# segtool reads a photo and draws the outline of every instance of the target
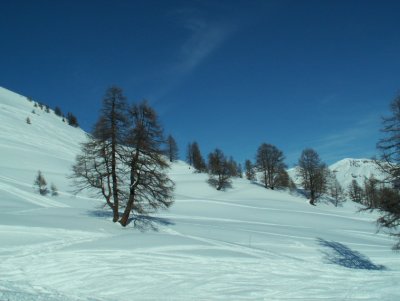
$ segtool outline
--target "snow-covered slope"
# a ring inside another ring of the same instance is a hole
[[[45,206],[59,202],[37,196],[31,197],[26,190],[30,191],[37,172],[41,170],[49,184],[53,183],[62,191],[69,191],[71,188],[66,178],[71,172],[71,165],[80,147],[79,143],[84,142],[86,134],[80,129],[71,127],[52,111],[48,113],[43,109],[34,106],[35,102],[29,100],[25,97],[0,87],[0,190],[8,196],[14,196],[1,199],[4,212],[5,201],[7,204],[6,208],[30,206],[34,208],[39,205]],[[30,119],[31,125],[26,122],[26,118]],[[14,198],[19,198],[21,201],[15,202]]]
[[[111,222],[111,216],[103,207],[103,202],[84,194],[74,196],[68,175],[80,142],[84,141],[85,135],[81,130],[70,127],[53,114],[36,109],[37,115],[32,115],[33,104],[23,97],[0,88],[0,300],[236,300],[342,300],[346,299],[381,300],[399,300],[398,285],[400,281],[400,256],[390,250],[393,241],[385,234],[375,232],[374,215],[356,212],[356,205],[349,202],[338,209],[326,203],[311,207],[305,199],[283,192],[271,191],[242,179],[233,180],[233,189],[221,192],[211,188],[206,182],[206,175],[194,173],[184,162],[173,163],[169,174],[176,183],[176,201],[171,209],[151,218],[136,218],[135,225],[125,228]],[[32,183],[39,168],[49,182],[54,182],[60,190],[60,197],[41,196],[34,191]],[[31,126],[24,121],[29,115]]]

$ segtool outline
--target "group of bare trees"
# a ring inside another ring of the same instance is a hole
[[[139,214],[147,214],[162,208],[167,208],[172,205],[174,184],[168,177],[166,171],[169,165],[165,158],[165,147],[166,141],[156,113],[146,101],[136,104],[129,105],[121,89],[117,87],[110,87],[104,97],[100,116],[94,127],[92,134],[88,136],[88,141],[82,145],[81,153],[77,158],[73,170],[73,177],[76,183],[77,191],[84,189],[91,189],[102,196],[113,213],[113,221],[118,222],[123,226],[128,225],[131,212]],[[177,155],[177,149],[173,139],[168,139],[168,146],[169,160],[174,161]]]
[[[120,87],[110,87],[105,95],[100,116],[87,142],[82,145],[82,149],[73,168],[73,174],[78,191],[89,188],[100,194],[113,212],[113,221],[125,226],[129,223],[130,213],[146,214],[162,208],[169,208],[173,202],[172,194],[174,187],[166,172],[169,166],[168,161],[172,162],[178,159],[178,150],[177,143],[171,135],[165,139],[155,111],[145,101],[138,104],[128,105]],[[367,205],[368,209],[381,211],[381,216],[377,221],[381,226],[396,230],[400,223],[400,95],[391,104],[392,115],[384,118],[382,131],[385,137],[378,142],[377,147],[380,152],[380,158],[375,162],[387,176],[383,182],[372,178],[366,179],[362,188],[354,180],[348,188],[348,195],[353,200]],[[312,205],[322,194],[329,193],[335,200],[337,205],[343,198],[344,191],[334,175],[321,160],[316,150],[308,148],[302,152],[298,162],[297,173]],[[274,145],[262,143],[257,151],[254,163],[247,159],[244,165],[244,174],[249,181],[256,181],[258,175],[263,185],[268,189],[285,188],[295,188],[294,183],[287,174],[284,153]],[[242,166],[234,161],[232,157],[227,158],[221,149],[216,149],[208,155],[208,163],[204,160],[197,142],[191,142],[187,148],[187,162],[198,172],[208,172],[210,184],[218,190],[222,190],[230,186],[232,177],[242,177]],[[44,180],[39,173],[36,183],[40,193],[45,193]],[[71,125],[75,125],[73,115],[69,113],[68,120]],[[56,109],[57,116],[62,112]],[[400,242],[394,247],[400,248]]]
[[[246,160],[245,165],[245,170],[246,178],[252,181],[256,180],[257,172],[260,176],[260,180],[266,188],[272,189],[279,188],[283,188],[296,189],[296,185],[289,176],[286,170],[287,166],[284,162],[285,157],[282,151],[275,146],[275,145],[263,143],[257,150],[255,163],[253,164],[250,160]],[[316,200],[324,193],[327,191],[328,175],[328,170],[325,164],[321,161],[317,152],[312,149],[305,149],[302,153],[298,162],[297,173],[305,190],[309,193],[310,203],[314,205]]]
[[[326,165],[322,162],[318,154],[315,150],[309,148],[304,150],[303,151],[298,162],[298,173],[302,180],[303,187],[309,192],[310,204],[315,205],[316,200],[324,193],[326,192],[327,188],[328,169]]]
[[[282,151],[275,146],[271,144],[262,143],[257,150],[254,163],[250,160],[246,159],[244,166],[244,171],[246,178],[250,181],[258,181],[257,177],[259,174],[259,179],[265,188],[268,188],[273,190],[277,188],[291,188],[295,186],[293,182],[290,178],[286,170],[286,165],[284,162],[285,157]]]
[[[223,151],[217,148],[209,154],[207,158],[207,163],[204,159],[201,153],[200,148],[197,142],[193,142],[188,144],[187,150],[187,154],[186,158],[188,164],[194,168],[196,172],[202,173],[208,173],[209,177],[208,182],[211,186],[215,187],[218,190],[223,190],[231,186],[231,177],[242,177],[242,169],[241,164],[239,164],[231,157],[228,158],[223,152]]]

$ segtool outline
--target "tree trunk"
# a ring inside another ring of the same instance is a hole
[[[132,209],[134,201],[134,195],[132,194],[130,194],[128,202],[123,214],[120,220],[119,221],[120,224],[124,227],[128,224],[130,213]]]
[[[311,190],[310,193],[310,203],[311,205],[315,205],[315,194],[313,190]]]
[[[268,186],[267,173],[268,172],[264,171],[264,184],[265,188],[268,188]]]
[[[113,222],[117,222],[119,217],[119,208],[118,189],[117,170],[116,149],[116,143],[117,145],[116,136],[116,130],[117,132],[115,117],[115,102],[113,102],[112,105],[112,122],[111,128],[112,134],[111,140],[112,154],[111,152],[112,159],[112,163],[111,161],[112,167],[112,181],[113,185],[112,188],[113,192],[114,208],[114,213]]]
[[[139,151],[137,148],[134,158],[133,158],[131,163],[130,180],[130,192],[128,201],[126,207],[122,216],[120,220],[119,221],[121,225],[125,227],[128,223],[131,210],[132,210],[135,199],[135,190],[139,182],[139,179],[140,175],[138,174],[136,176],[135,163],[138,161],[139,155]],[[135,174],[136,178],[135,180]]]
[[[119,212],[118,207],[114,206],[113,209],[113,221],[114,223],[118,221],[119,217]]]

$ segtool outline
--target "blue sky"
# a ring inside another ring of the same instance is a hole
[[[288,166],[295,164],[302,150],[307,147],[315,148],[325,162],[329,164],[346,157],[369,157],[375,154],[375,145],[380,136],[380,117],[388,113],[388,105],[400,90],[400,1],[256,1],[122,1],[94,0],[24,1],[14,0],[1,2],[0,35],[0,85],[11,90],[74,113],[85,130],[90,130],[97,117],[103,95],[107,87],[115,85],[121,86],[130,101],[148,99],[158,112],[167,133],[171,133],[177,139],[183,158],[187,142],[198,141],[204,156],[217,146],[240,162],[253,158],[260,143],[273,143],[285,152]]]

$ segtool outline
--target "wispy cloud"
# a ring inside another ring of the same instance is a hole
[[[196,15],[192,12],[186,12],[182,21],[184,26],[189,32],[188,38],[181,46],[179,52],[179,57],[172,71],[180,76],[185,75],[191,72],[212,53],[221,46],[222,43],[228,38],[232,31],[232,26],[230,26],[226,23],[220,22],[210,21]]]
[[[178,9],[169,15],[173,18],[180,28],[187,32],[185,39],[176,47],[176,55],[170,59],[170,61],[162,72],[164,74],[165,80],[162,87],[159,87],[157,92],[152,96],[153,100],[158,101],[173,90],[180,86],[185,80],[189,76],[194,72],[196,68],[200,65],[225,42],[234,31],[234,25],[224,20],[211,20],[203,16],[199,10],[195,9]]]
[[[335,161],[344,157],[358,155],[358,156],[369,157],[375,153],[375,145],[379,135],[380,119],[375,115],[370,115],[356,122],[350,127],[333,133],[317,141],[316,148],[319,151],[326,161]]]
[[[374,113],[356,121],[350,127],[338,129],[323,137],[304,141],[303,148],[308,147],[314,148],[320,155],[322,160],[327,163],[330,164],[347,157],[372,157],[375,153],[375,145],[379,138],[380,119]],[[294,163],[296,162],[302,150],[298,149],[299,150],[288,152],[287,159]]]

